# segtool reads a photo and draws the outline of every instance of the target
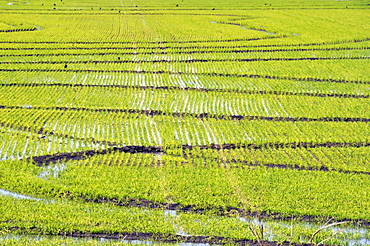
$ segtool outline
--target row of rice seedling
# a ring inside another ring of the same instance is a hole
[[[257,211],[271,213],[277,213],[286,218],[303,215],[322,218],[326,216],[332,217],[337,220],[350,219],[359,223],[367,223],[369,216],[363,208],[369,207],[368,202],[362,198],[366,196],[368,181],[368,174],[350,174],[335,172],[311,171],[303,171],[287,169],[267,169],[263,167],[243,168],[218,168],[217,163],[211,160],[198,160],[194,159],[194,163],[184,163],[181,158],[175,159],[170,156],[162,155],[163,166],[152,166],[153,159],[157,157],[146,154],[110,154],[106,156],[98,155],[91,158],[79,161],[74,160],[63,162],[64,168],[55,175],[51,175],[47,177],[40,175],[46,168],[38,167],[26,162],[14,162],[3,165],[1,181],[4,189],[11,190],[23,194],[51,199],[59,196],[77,200],[96,201],[107,199],[129,205],[132,198],[141,204],[140,199],[154,202],[165,207],[169,204],[179,204],[184,207],[191,206],[195,209],[200,208],[215,212],[231,207],[245,211]],[[113,164],[125,160],[128,155],[131,160],[128,166],[124,166]]]
[[[227,21],[231,16],[245,18],[245,12],[223,11],[223,16],[218,16],[207,15],[210,11],[200,11],[194,15],[189,15],[189,10],[178,13],[184,18],[175,18],[179,15],[153,14],[142,15],[139,19],[137,13],[131,13],[121,8],[122,14],[117,9],[114,13],[94,14],[97,12],[89,12],[82,14],[77,12],[73,14],[73,11],[53,12],[37,16],[34,20],[40,26],[45,28],[40,32],[31,33],[27,32],[18,37],[14,35],[6,33],[2,39],[6,40],[23,41],[29,40],[34,41],[50,41],[50,37],[57,36],[60,41],[105,41],[124,40],[129,41],[142,40],[156,42],[159,36],[162,40],[174,41],[189,40],[221,40],[227,37],[235,39],[262,38],[270,36],[263,32],[243,29],[239,26],[215,24],[210,22]],[[352,28],[350,24],[355,21],[360,26],[366,26],[366,10],[343,10],[333,10],[329,13],[325,10],[300,10],[300,14],[287,10],[275,11],[257,10],[249,12],[250,17],[241,23],[249,27],[254,27],[258,30],[262,24],[266,30],[282,35],[290,35],[290,39],[285,42],[324,42],[330,40],[366,37],[366,34],[359,32],[357,28]],[[24,14],[20,17],[15,10],[13,15],[6,16],[8,20],[18,22],[32,18],[32,15]],[[343,21],[329,22],[330,18],[339,18]],[[93,20],[96,25],[90,25]],[[111,23],[121,23],[115,26]],[[323,13],[328,17],[323,18]],[[295,37],[294,33],[300,35]],[[259,18],[263,16],[269,18]]]
[[[5,72],[0,72],[3,79],[1,86],[37,86],[41,85],[54,86],[74,86],[79,87],[83,86],[110,87],[125,87],[156,89],[171,89],[209,91],[228,91],[238,93],[261,94],[272,94],[329,97],[337,97],[341,98],[348,97],[369,97],[368,84],[342,83],[334,83],[326,81],[321,81],[317,83],[313,83],[313,81],[299,81],[278,79],[270,80],[265,78],[231,77],[221,77],[202,75],[180,74],[138,74],[102,72],[78,73],[71,73],[59,71],[49,71],[44,73],[28,71],[19,71]]]
[[[369,53],[369,42],[359,42],[339,46],[335,45],[308,46],[300,47],[273,46],[251,47],[247,45],[239,44],[235,46],[200,46],[198,47],[189,45],[185,46],[172,46],[160,45],[152,46],[149,44],[142,44],[138,46],[131,44],[118,47],[111,47],[110,44],[101,44],[102,47],[95,47],[91,44],[85,44],[79,47],[71,46],[67,44],[62,44],[63,46],[58,48],[44,44],[39,44],[43,47],[23,47],[13,48],[13,44],[3,44],[8,47],[2,48],[0,57],[5,61],[24,62],[30,61],[34,62],[39,61],[68,61],[91,60],[93,56],[95,61],[103,61],[105,60],[119,62],[141,62],[146,63],[156,61],[171,62],[180,61],[205,60],[203,61],[224,60],[251,59],[260,60],[278,58],[284,59],[289,58],[335,58],[366,57]]]
[[[185,157],[185,162],[193,162],[193,159],[202,160],[206,162],[210,160],[214,162],[214,166],[217,162],[220,167],[231,168],[235,167],[242,168],[246,166],[263,166],[273,168],[282,168],[302,170],[332,171],[349,172],[360,172],[369,173],[370,170],[367,164],[368,160],[368,147],[334,147],[310,147],[306,148],[302,147],[294,148],[248,148],[238,147],[234,149],[207,149],[195,148],[184,153]]]
[[[343,82],[362,83],[368,84],[369,77],[366,71],[368,67],[367,59],[360,59],[352,60],[344,59],[339,62],[336,60],[296,61],[271,61],[267,63],[261,62],[237,62],[239,63],[232,62],[202,63],[191,63],[191,67],[187,64],[183,63],[168,64],[158,63],[153,64],[149,63],[105,64],[94,63],[90,64],[70,64],[66,69],[59,64],[59,68],[56,69],[48,64],[13,64],[0,64],[2,71],[42,71],[46,72],[54,70],[72,72],[107,71],[137,73],[156,73],[183,74],[206,75],[228,77],[241,76],[246,77],[250,76],[271,79],[285,79],[302,80]],[[353,78],[353,72],[357,75]]]
[[[64,87],[36,86],[38,87],[28,86],[24,87],[1,87],[0,105],[8,107],[41,108],[88,111],[102,111],[106,110],[115,111],[142,112],[153,111],[153,114],[182,114],[195,115],[207,114],[215,116],[250,116],[293,117],[318,118],[327,117],[328,122],[330,117],[338,117],[338,122],[346,117],[363,117],[370,116],[369,105],[367,98],[355,98],[311,97],[276,95],[267,94],[263,95],[228,92],[169,90],[165,90],[126,88],[120,88],[78,87],[74,86]],[[203,104],[196,104],[201,100]]]
[[[228,217],[212,216],[161,211],[136,208],[125,208],[102,204],[84,204],[58,200],[53,202],[28,200],[17,200],[13,198],[5,198],[1,200],[2,205],[9,208],[2,213],[6,222],[1,222],[2,227],[9,232],[45,235],[59,235],[68,236],[72,235],[80,237],[84,236],[119,239],[136,239],[168,241],[186,242],[199,241],[207,243],[229,243],[241,241],[245,243],[251,242],[254,237],[249,228],[253,222],[241,217]],[[294,234],[290,236],[292,241],[309,241],[310,236],[319,228],[319,223],[308,227],[304,224],[287,229],[284,223],[266,221],[262,223],[266,231],[264,235],[272,240],[281,242],[288,239],[293,229]],[[356,238],[355,230],[350,229],[338,239],[331,240],[332,243],[341,243],[346,240]],[[331,235],[330,230],[320,234],[315,241],[323,240]],[[205,236],[192,236],[201,234]]]
[[[2,110],[2,125],[26,129],[36,132],[40,130],[60,136],[67,136],[79,139],[90,139],[113,144],[130,145],[142,145],[146,146],[159,145],[161,141],[177,141],[182,144],[195,145],[230,143],[266,143],[275,142],[279,143],[302,142],[368,142],[369,137],[367,134],[368,122],[354,122],[310,121],[306,122],[257,120],[246,119],[237,121],[222,120],[209,118],[177,117],[163,115],[147,116],[142,114],[113,112],[108,110],[100,112],[75,110],[23,109]],[[165,133],[166,137],[160,137]],[[23,117],[28,114],[28,118]]]
[[[0,187],[1,232],[19,234],[108,237],[188,242],[255,244],[276,245],[280,243],[319,243],[339,231],[345,231],[327,243],[341,245],[368,244],[370,219],[369,186],[369,75],[368,70],[369,48],[367,5],[357,0],[348,2],[316,1],[281,1],[237,3],[208,1],[163,2],[144,0],[57,2],[49,0],[35,0],[28,4],[17,2],[0,7],[5,22],[32,28],[31,32],[2,32],[0,36]],[[337,227],[315,234],[321,224],[307,224],[307,220],[325,223],[327,218],[348,223],[350,227]]]
[[[27,158],[31,156],[37,156],[61,152],[63,153],[68,152],[72,152],[78,150],[87,150],[99,147],[100,145],[89,140],[68,138],[62,136],[52,135],[45,132],[31,132],[18,126],[14,128],[8,126],[6,127],[1,127],[0,136],[2,140],[0,150],[0,160],[4,161],[9,160],[14,160]]]

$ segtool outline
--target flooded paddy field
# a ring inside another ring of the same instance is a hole
[[[360,0],[340,1],[325,0],[285,1],[178,1],[122,0],[98,1],[37,0],[33,1],[0,1],[0,181],[0,245],[129,245],[133,244],[195,246],[230,245],[277,246],[314,246],[322,245],[359,246],[370,245],[370,69],[369,3]]]

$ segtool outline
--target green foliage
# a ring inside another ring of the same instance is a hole
[[[255,239],[248,223],[232,212],[227,212],[229,207],[266,214],[277,214],[286,218],[307,216],[369,222],[370,103],[369,38],[367,28],[369,24],[368,1],[296,0],[247,1],[143,0],[76,1],[35,0],[30,2],[16,1],[0,1],[0,145],[0,188],[42,200],[17,200],[4,196],[0,196],[0,231],[24,234],[59,235],[67,232],[108,233],[143,232],[158,235],[190,234],[217,237]],[[320,225],[312,227],[294,221],[294,228],[269,221],[267,240],[307,242]],[[368,232],[357,235],[346,230],[328,243],[343,245],[353,239],[369,238]],[[204,210],[202,214],[178,212],[175,216],[164,209],[167,204]],[[27,238],[0,239],[1,244],[35,243]],[[49,239],[36,241],[41,244],[76,243],[65,239]],[[317,234],[317,243],[331,236],[331,230]],[[156,209],[132,207],[141,203],[156,204]],[[97,242],[85,241],[93,246]]]

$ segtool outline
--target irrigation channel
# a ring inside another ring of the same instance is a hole
[[[198,243],[196,239],[200,240],[200,237],[196,235],[190,235],[183,229],[181,225],[173,224],[174,228],[176,232],[175,236],[186,240],[182,240],[186,242],[156,241],[148,239],[148,236],[141,238],[140,234],[135,234],[123,236],[118,235],[90,234],[71,234],[67,236],[57,235],[50,236],[48,235],[44,236],[24,235],[4,234],[0,235],[0,243],[4,240],[13,239],[37,241],[44,239],[65,239],[72,238],[78,242],[86,242],[90,240],[94,240],[94,242],[103,243],[111,240],[131,244],[138,244],[157,245],[165,242],[182,246],[202,246],[217,245],[212,243]],[[235,217],[242,222],[247,223],[252,227],[259,227],[263,226],[264,230],[265,239],[268,242],[275,242],[281,239],[285,235],[279,235],[279,228],[293,228],[314,229],[316,230],[323,226],[323,224],[312,222],[292,220],[291,221],[283,220],[272,220],[249,217]],[[367,236],[370,235],[370,228],[366,226],[362,227],[350,225],[349,226],[343,225],[336,225],[326,229],[331,231],[333,233],[340,231],[342,235],[343,245],[354,246],[361,246],[370,245],[370,238]],[[48,204],[59,202],[56,200],[50,200],[42,198],[37,198],[20,194],[2,189],[0,189],[0,196],[10,196],[16,199],[25,199],[34,200]],[[59,164],[59,165],[48,166],[38,177],[46,178],[49,176],[57,177],[59,173],[66,169],[68,167]],[[174,210],[164,209],[163,214],[165,220],[179,216],[182,212]],[[244,241],[244,243],[238,243],[244,245],[250,245]],[[148,210],[144,208],[143,210]]]

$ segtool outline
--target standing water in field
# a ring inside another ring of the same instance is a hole
[[[6,190],[0,189],[0,195],[9,196],[19,199],[37,200],[39,200],[37,201],[41,200],[41,199],[28,196],[19,194],[17,193],[11,192]]]
[[[178,225],[174,223],[174,228],[176,232],[176,235],[187,236],[193,236],[185,232],[181,225]],[[164,210],[164,215],[167,221],[168,220],[170,219],[170,217],[175,218],[178,216],[176,210]]]
[[[289,231],[293,232],[293,236],[298,235],[302,241],[309,243],[309,238],[302,238],[299,232],[302,231],[312,230],[312,234],[320,228],[324,226],[324,224],[306,222],[298,221],[279,221],[271,220],[267,221],[262,221],[256,218],[251,218],[237,217],[237,219],[244,223],[248,223],[250,227],[258,231],[263,227],[263,235],[265,240],[272,241],[277,241],[287,236],[284,235],[284,231]],[[363,246],[370,245],[370,240],[369,236],[370,230],[367,228],[354,227],[343,225],[336,225],[331,227],[326,228],[321,232],[329,232],[331,235],[337,232],[340,232],[333,237],[342,245],[355,246]]]
[[[72,245],[76,244],[77,245],[89,245],[93,243],[93,245],[121,245],[122,243],[136,245],[134,244],[145,245],[161,245],[164,243],[157,241],[135,240],[126,240],[101,238],[85,237],[77,237],[55,236],[43,236],[25,235],[21,235],[5,234],[0,236],[0,244],[2,243],[18,241],[18,242],[23,244],[28,243],[35,245],[38,243],[47,242],[54,242],[63,245],[63,244]],[[166,242],[165,244],[167,245],[169,244],[181,246],[210,246],[214,244],[202,243],[170,243]],[[41,245],[46,245],[45,243]]]
[[[210,23],[217,24],[222,24],[231,25],[238,26],[242,28],[247,30],[254,31],[263,32],[269,35],[276,35],[276,33],[269,32],[267,31],[262,29],[258,29],[248,28],[242,25],[234,23],[222,23],[214,21],[210,21]]]
[[[58,178],[59,174],[59,172],[64,171],[67,167],[67,165],[65,164],[55,164],[57,165],[52,165],[44,167],[43,169],[45,169],[37,176],[40,178],[46,179],[53,178]]]
[[[29,200],[42,201],[46,203],[54,203],[54,200],[48,200],[40,198],[31,197],[31,196],[24,195],[9,191],[2,189],[0,189],[0,197],[1,195],[6,196],[10,196],[17,199],[24,199]]]

